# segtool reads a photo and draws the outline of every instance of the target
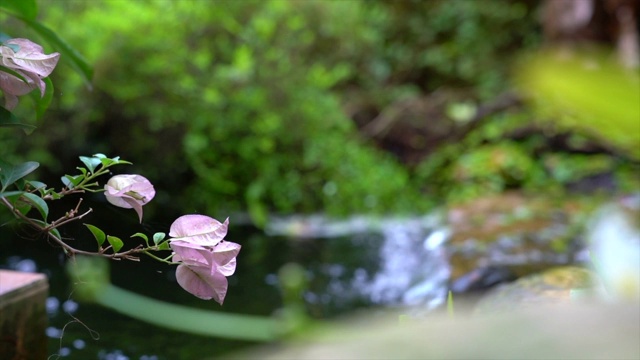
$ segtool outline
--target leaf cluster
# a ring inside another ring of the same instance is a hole
[[[132,163],[118,157],[110,158],[102,154],[96,154],[90,157],[81,156],[80,160],[85,166],[76,168],[80,174],[66,175],[60,178],[63,185],[60,191],[49,187],[43,182],[32,180],[27,180],[26,177],[34,172],[40,165],[36,162],[29,162],[13,165],[0,160],[0,204],[4,207],[9,209],[18,221],[25,223],[42,231],[55,242],[59,244],[68,255],[74,255],[78,253],[87,254],[93,253],[75,249],[64,242],[58,228],[70,222],[80,220],[93,210],[81,211],[81,198],[76,207],[67,212],[61,217],[52,221],[48,221],[49,211],[48,202],[58,200],[69,195],[87,192],[100,192],[104,190],[100,185],[96,178],[109,173],[112,166]],[[147,236],[138,232],[131,237],[141,237],[145,241],[146,247],[139,246],[131,250],[119,253],[124,245],[122,240],[115,236],[107,235],[100,229],[94,225],[84,224],[96,239],[98,246],[97,254],[104,254],[110,247],[113,251],[112,258],[126,258],[132,260],[138,259],[131,255],[143,252],[154,257],[149,251],[168,250],[169,246],[163,233],[156,233],[153,237],[153,245],[150,245]],[[110,244],[107,248],[102,248],[105,240]],[[32,210],[36,210],[38,216],[32,215]]]

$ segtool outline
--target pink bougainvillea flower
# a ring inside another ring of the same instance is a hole
[[[181,287],[190,293],[199,298],[204,300],[208,300],[212,299],[222,305],[227,292],[228,282],[225,276],[217,272],[211,274],[209,269],[205,267],[189,266],[182,264],[176,269],[176,278]]]
[[[242,246],[232,242],[222,241],[227,232],[228,218],[223,224],[210,217],[199,215],[186,215],[177,219],[172,225],[170,231],[170,236],[175,237],[169,242],[174,253],[171,261],[179,263],[176,273],[177,282],[188,292],[202,299],[208,300],[213,299],[218,303],[222,304],[226,295],[228,284],[226,277],[231,275],[235,272],[236,264],[236,258]]]
[[[142,206],[152,200],[155,195],[155,190],[153,186],[145,177],[138,175],[116,175],[109,180],[105,186],[105,196],[110,203],[116,206],[124,208],[133,208],[138,215],[141,223],[143,214]]]
[[[180,217],[173,222],[170,228],[169,236],[173,237],[175,241],[181,241],[184,246],[199,248],[207,246],[214,246],[220,242],[226,235],[228,227],[228,217],[223,224],[217,220],[207,216],[194,214],[192,215],[185,215]]]
[[[171,241],[170,245],[174,252],[172,261],[181,263],[176,270],[176,277],[179,284],[185,290],[199,298],[206,300],[212,299],[221,304],[222,304],[226,295],[228,284],[226,277],[231,275],[235,272],[236,264],[236,259],[241,247],[240,245],[232,242],[222,241],[213,247],[197,249],[182,245],[191,245],[180,241]]]
[[[24,78],[24,80],[5,71],[0,71],[0,89],[4,93],[5,101],[5,107],[10,110],[14,108],[18,103],[18,97],[26,94],[37,88],[40,90],[41,96],[44,96],[46,86],[42,78],[49,76],[56,66],[60,57],[60,53],[53,53],[48,55],[44,54],[43,48],[27,39],[22,39],[18,38],[8,40],[0,45],[0,64],[18,74]]]
[[[239,244],[227,241],[223,241],[213,247],[197,249],[190,247],[182,241],[171,240],[170,245],[174,252],[172,261],[179,262],[188,266],[198,266],[209,267],[212,272],[219,272],[226,276],[232,275],[235,271],[236,263],[236,259],[241,247]]]

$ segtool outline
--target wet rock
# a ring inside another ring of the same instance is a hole
[[[479,268],[461,276],[451,283],[450,290],[454,293],[465,293],[485,290],[499,284],[516,280],[516,276],[512,271],[505,267],[489,266],[490,267]]]
[[[580,263],[580,253],[585,248],[580,233],[580,215],[587,211],[588,207],[575,201],[559,201],[541,198],[530,198],[518,193],[507,193],[483,198],[450,208],[448,218],[451,236],[446,246],[451,266],[451,289],[458,293],[482,289],[556,266]]]
[[[572,266],[567,266],[550,269],[540,273],[527,276],[520,278],[514,282],[500,285],[493,289],[483,296],[477,304],[475,311],[479,313],[501,312],[512,311],[536,305],[547,305],[571,302],[571,291],[577,289],[595,289],[600,287],[597,275],[588,269]]]

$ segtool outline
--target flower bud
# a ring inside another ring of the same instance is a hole
[[[105,186],[105,195],[107,200],[113,205],[124,208],[133,208],[138,215],[141,223],[143,213],[142,206],[149,202],[155,195],[155,190],[153,186],[145,177],[138,175],[116,175],[109,180]]]

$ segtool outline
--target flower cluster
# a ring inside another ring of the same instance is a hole
[[[226,277],[231,275],[235,272],[236,264],[236,257],[240,251],[241,245],[232,242],[224,241],[228,225],[228,219],[223,223],[209,217],[201,215],[184,215],[175,220],[171,226],[169,236],[171,236],[170,247],[174,251],[172,261],[180,263],[176,271],[176,277],[178,282],[185,290],[202,299],[208,300],[213,299],[218,303],[222,304],[227,291],[228,283]]]
[[[185,290],[198,297],[206,300],[213,299],[222,305],[229,285],[226,276],[231,276],[235,272],[236,264],[236,258],[242,246],[232,242],[224,241],[228,227],[228,218],[222,223],[208,216],[194,214],[181,216],[173,222],[170,228],[170,238],[169,245],[173,253],[171,257],[173,263],[179,264],[176,270],[176,277],[178,282]],[[156,194],[152,184],[145,178],[139,175],[116,175],[109,180],[105,186],[105,196],[111,204],[124,208],[133,208],[138,215],[142,222],[142,206],[148,203]]]
[[[42,79],[50,75],[56,66],[60,57],[60,53],[53,53],[48,55],[44,54],[43,49],[40,45],[34,43],[27,39],[15,38],[0,44],[0,64],[7,69],[0,72],[0,89],[4,93],[5,101],[5,108],[11,110],[17,106],[18,102],[18,97],[26,94],[37,88],[40,90],[41,96],[44,96],[46,87],[45,83]]]

